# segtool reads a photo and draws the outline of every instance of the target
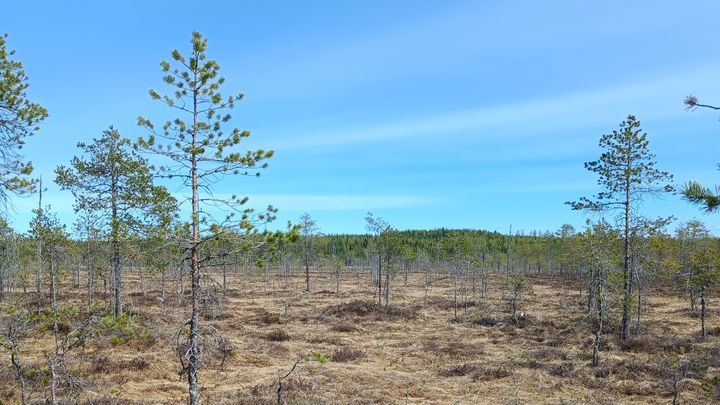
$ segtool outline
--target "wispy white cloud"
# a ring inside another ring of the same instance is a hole
[[[628,113],[636,114],[642,120],[666,119],[683,114],[682,100],[684,96],[696,90],[714,94],[720,90],[720,80],[716,77],[717,65],[685,71],[678,74],[659,76],[640,82],[627,84],[604,90],[596,89],[510,104],[477,108],[391,122],[384,122],[359,128],[355,125],[332,130],[308,128],[292,137],[277,139],[272,143],[284,149],[298,148],[338,147],[382,141],[403,140],[456,136],[481,138],[485,140],[510,138],[517,139],[538,134],[607,126],[609,122],[619,121]]]
[[[436,198],[417,196],[396,196],[362,195],[328,194],[321,195],[301,194],[259,194],[249,196],[249,204],[255,207],[271,204],[283,211],[326,211],[349,210],[368,210],[394,208],[406,208],[431,205],[440,201]]]

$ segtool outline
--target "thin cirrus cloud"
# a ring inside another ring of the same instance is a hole
[[[318,132],[316,128],[306,127],[301,136],[280,138],[273,141],[285,149],[300,149],[324,147],[343,147],[360,144],[382,141],[420,139],[439,135],[452,136],[456,134],[461,138],[470,136],[484,140],[513,138],[517,139],[545,133],[607,126],[608,122],[619,122],[627,113],[637,114],[642,120],[667,119],[684,113],[681,103],[683,96],[697,89],[709,94],[716,94],[720,88],[720,82],[715,76],[717,66],[713,65],[704,68],[687,70],[676,74],[659,76],[642,81],[618,86],[607,90],[592,90],[505,105],[484,107],[400,121],[382,123],[357,129],[338,129],[331,131],[324,131],[318,135],[310,135]]]
[[[368,195],[326,194],[322,195],[300,194],[260,194],[249,196],[249,204],[257,208],[261,206],[270,204],[284,211],[331,211],[354,210],[366,210],[400,208],[406,208],[433,205],[438,202],[437,198],[418,196],[390,196]]]

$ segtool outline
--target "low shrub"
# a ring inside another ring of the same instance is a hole
[[[556,365],[550,366],[549,373],[554,376],[561,377],[571,377],[574,373],[575,367],[573,363],[566,362]]]
[[[334,351],[331,358],[333,362],[349,362],[357,360],[365,356],[365,351],[361,349],[357,349],[348,347],[344,347],[338,349]]]
[[[290,340],[290,336],[288,333],[281,329],[276,329],[268,333],[267,338],[269,341],[280,342]]]
[[[344,317],[349,315],[353,315],[363,317],[371,317],[377,320],[396,320],[401,319],[408,320],[415,319],[418,314],[418,308],[414,306],[402,305],[396,304],[384,305],[369,301],[354,300],[349,302],[330,306],[324,309],[323,314],[338,317]]]
[[[359,330],[356,326],[353,325],[348,323],[339,323],[341,324],[336,324],[331,327],[330,330],[336,332],[346,333],[355,332]]]

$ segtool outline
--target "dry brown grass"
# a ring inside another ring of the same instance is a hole
[[[316,361],[301,363],[284,384],[287,403],[373,404],[377,403],[468,404],[534,403],[540,404],[669,403],[675,352],[699,365],[680,382],[682,403],[712,403],[720,392],[720,332],[717,311],[710,314],[711,333],[704,342],[697,338],[699,320],[687,314],[685,301],[666,292],[650,296],[645,312],[643,333],[620,347],[611,324],[603,341],[600,367],[589,367],[594,325],[583,317],[583,302],[576,285],[554,279],[533,278],[535,297],[523,305],[524,317],[512,323],[497,280],[490,284],[489,297],[471,296],[466,311],[461,302],[455,320],[450,279],[439,279],[432,287],[423,306],[424,275],[412,276],[407,286],[397,279],[390,306],[379,305],[369,280],[345,277],[339,294],[334,293],[334,278],[330,273],[313,275],[313,285],[318,293],[302,294],[303,278],[297,274],[286,289],[282,277],[264,279],[260,276],[232,275],[229,290],[211,316],[203,320],[201,387],[206,404],[274,404],[278,370],[288,370],[299,357],[319,352],[332,360],[323,364]],[[149,331],[150,337],[144,342],[130,341],[113,344],[106,338],[92,340],[74,357],[69,369],[82,379],[93,404],[181,404],[187,396],[174,339],[188,315],[187,297],[176,297],[172,291],[161,301],[158,281],[152,279],[146,296],[139,293],[138,280],[131,274],[127,282],[138,324]],[[33,371],[30,383],[34,402],[45,398],[47,370],[41,354],[50,346],[50,335],[28,337],[23,341],[22,356]],[[6,352],[0,358],[0,399],[13,404],[18,394]],[[84,298],[83,292],[63,285],[62,301],[80,303]],[[286,314],[283,299],[296,297]]]

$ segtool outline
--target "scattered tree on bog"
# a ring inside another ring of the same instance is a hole
[[[118,317],[123,313],[121,265],[121,246],[132,233],[145,234],[144,230],[155,224],[165,224],[171,222],[176,212],[176,202],[165,187],[153,185],[149,163],[130,149],[130,141],[122,137],[112,126],[90,144],[78,143],[78,147],[82,152],[82,156],[77,156],[72,159],[70,167],[60,166],[56,169],[56,182],[64,189],[70,190],[76,198],[75,207],[76,212],[84,211],[97,213],[104,222],[110,237],[112,278],[113,276],[112,307],[113,316]]]
[[[641,130],[639,121],[630,114],[625,121],[621,121],[619,129],[601,137],[599,145],[603,150],[598,160],[585,162],[585,169],[598,174],[598,185],[603,189],[593,198],[582,197],[579,201],[567,202],[574,210],[586,210],[619,213],[620,226],[623,231],[623,248],[622,275],[624,294],[620,336],[623,342],[629,335],[629,323],[631,312],[634,272],[632,260],[634,238],[643,233],[643,228],[649,224],[639,213],[639,203],[648,197],[673,192],[672,175],[656,168],[655,156],[650,152],[647,134]]]
[[[33,169],[31,162],[24,162],[19,152],[25,143],[25,139],[36,133],[39,129],[39,123],[48,116],[47,110],[38,104],[31,102],[27,97],[26,90],[29,85],[22,63],[11,59],[16,51],[8,50],[6,44],[7,34],[2,34],[0,40],[0,198],[5,201],[9,192],[22,194],[34,191],[36,182],[28,177]]]
[[[191,273],[191,316],[189,322],[189,341],[185,371],[188,377],[189,389],[189,402],[194,405],[200,402],[198,371],[200,364],[199,339],[200,288],[201,244],[221,233],[230,231],[248,235],[254,233],[257,225],[274,219],[275,209],[270,205],[265,212],[255,215],[251,209],[243,208],[248,198],[215,194],[216,187],[227,175],[258,176],[259,170],[268,167],[265,161],[273,156],[273,151],[260,149],[243,152],[236,150],[242,140],[250,136],[250,132],[236,128],[226,129],[232,119],[229,111],[244,97],[241,93],[224,96],[219,91],[225,80],[220,74],[220,64],[206,56],[207,41],[199,32],[193,32],[190,52],[185,56],[177,50],[172,51],[172,62],[164,61],[160,64],[164,75],[163,80],[170,89],[169,93],[163,95],[152,89],[149,93],[154,100],[161,101],[178,114],[177,118],[168,119],[160,126],[154,125],[151,120],[140,117],[137,123],[148,131],[148,135],[137,140],[136,147],[146,152],[167,158],[168,164],[158,167],[159,175],[176,180],[190,193],[190,197],[179,202],[191,204],[191,234],[185,245]]]

